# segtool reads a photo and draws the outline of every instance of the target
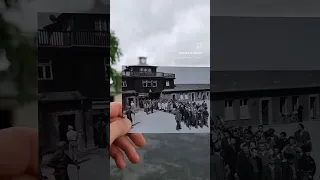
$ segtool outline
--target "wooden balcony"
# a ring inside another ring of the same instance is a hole
[[[175,78],[175,74],[171,73],[155,72],[135,72],[127,71],[123,71],[122,74],[123,77],[160,77],[171,78]]]
[[[48,47],[66,47],[77,46],[108,47],[109,45],[109,32],[103,31],[57,31],[39,30],[38,33],[38,46],[41,47],[45,46]]]

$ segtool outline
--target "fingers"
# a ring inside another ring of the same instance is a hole
[[[124,156],[122,152],[117,146],[113,145],[111,145],[110,148],[110,156],[114,159],[116,164],[118,168],[123,169],[124,169],[126,165],[125,162]]]
[[[141,147],[143,147],[145,144],[145,140],[142,134],[140,133],[131,133],[133,134],[128,134],[128,136],[136,146]]]
[[[118,146],[118,147],[124,151],[128,158],[132,163],[136,163],[139,162],[140,158],[133,143],[128,140],[127,137],[123,136],[115,140],[114,145]]]
[[[112,102],[110,105],[110,119],[118,117],[122,117],[122,104],[118,102]]]
[[[34,175],[38,173],[38,138],[37,131],[28,128],[16,127],[0,130],[0,177],[10,176],[13,175],[27,173]]]
[[[122,136],[125,136],[130,130],[132,125],[131,121],[127,119],[117,118],[112,118],[114,119],[112,123],[110,125],[110,145],[118,138]]]

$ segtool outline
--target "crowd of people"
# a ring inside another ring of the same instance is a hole
[[[264,126],[260,125],[256,131],[254,131],[252,126],[245,127],[227,127],[222,120],[218,125],[212,125],[211,134],[211,179],[216,180],[313,180],[316,170],[316,164],[311,154],[312,150],[312,146],[310,134],[305,128],[303,124],[299,123],[297,131],[293,135],[288,137],[287,132],[281,132],[278,136],[273,128],[264,129]],[[219,116],[216,120],[220,120]]]
[[[176,122],[176,130],[178,131],[182,129],[181,122],[185,124],[187,128],[191,129],[191,127],[199,128],[203,128],[205,126],[209,127],[209,114],[207,104],[204,100],[200,105],[200,103],[194,102],[188,101],[190,102],[181,101],[173,99],[147,99],[140,101],[139,106],[143,108],[144,112],[148,115],[158,111],[174,114]],[[132,114],[135,114],[135,105],[131,102],[127,108],[125,113],[128,119],[132,120]]]

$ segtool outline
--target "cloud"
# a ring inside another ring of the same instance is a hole
[[[86,12],[90,10],[93,6],[95,0],[28,0],[30,1],[25,0],[21,0],[18,8],[11,9],[3,12],[3,15],[6,20],[16,25],[24,32],[36,32],[38,28],[37,23],[37,12],[49,12],[64,13]]]
[[[204,0],[195,1],[189,0],[179,0],[172,2],[168,1],[148,0],[140,0],[138,4],[135,0],[128,0],[124,5],[121,1],[111,0],[111,29],[113,29],[120,40],[120,44],[124,55],[116,68],[120,70],[122,65],[138,64],[137,56],[148,56],[148,64],[166,66],[164,65],[179,66],[209,66],[210,62],[210,0]],[[196,47],[201,43],[201,48]]]

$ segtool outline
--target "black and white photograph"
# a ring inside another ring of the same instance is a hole
[[[166,134],[152,134],[148,133],[144,135],[147,143],[146,143],[145,147],[137,149],[140,156],[140,163],[136,164],[131,164],[126,158],[127,166],[125,169],[121,170],[116,167],[114,161],[110,161],[110,180],[187,180],[210,180],[210,167],[209,134],[193,134],[189,133],[173,134],[174,133]]]
[[[38,74],[38,92],[39,96],[38,109],[39,146],[40,150],[41,173],[43,179],[64,179],[79,180],[79,178],[85,180],[92,179],[99,180],[108,179],[109,155],[108,151],[109,141],[109,112],[110,98],[109,94],[110,82],[109,70],[110,66],[109,55],[110,48],[109,47],[109,30],[110,14],[96,14],[88,12],[89,13],[38,13],[38,62],[37,66]],[[104,4],[95,4],[101,8]]]
[[[132,121],[133,126],[131,132],[152,133],[210,133],[210,127],[210,67],[160,67],[148,65],[146,61],[147,57],[139,57],[139,65],[123,66],[122,77],[122,95],[123,113],[125,117]]]
[[[320,18],[298,17],[249,17],[213,16],[210,22],[217,25],[210,35],[215,39],[213,54],[215,54],[215,59],[223,59],[223,61],[215,61],[211,66],[211,111],[212,116],[211,123],[211,175],[217,179],[240,180],[308,180],[319,179],[320,174],[316,166],[320,164],[320,144],[318,140],[320,136],[319,130],[320,126],[320,67],[318,62],[320,49],[319,42]]]

